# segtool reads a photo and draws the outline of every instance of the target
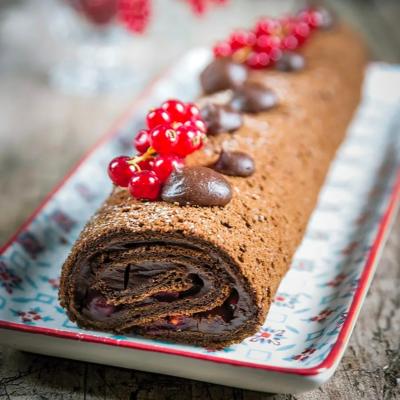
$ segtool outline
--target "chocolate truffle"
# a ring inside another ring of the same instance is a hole
[[[303,69],[305,65],[305,61],[304,57],[300,54],[295,52],[285,52],[280,59],[276,62],[275,67],[277,70],[285,72],[289,72],[301,70]]]
[[[200,76],[200,80],[202,88],[205,94],[209,94],[228,89],[234,88],[240,86],[247,80],[248,74],[248,70],[245,65],[235,62],[228,58],[216,58],[204,69]]]
[[[232,190],[228,181],[219,173],[209,168],[200,166],[198,167],[184,167],[173,172],[165,183],[162,192],[161,196],[163,200],[172,203],[177,203],[181,205],[216,206],[225,206],[232,199]]]
[[[273,107],[278,103],[278,99],[275,93],[270,89],[261,84],[253,82],[247,82],[242,86],[236,89],[229,105],[235,110],[248,113],[255,113],[268,110]]]
[[[206,124],[207,128],[207,135],[215,135],[222,132],[232,132],[240,128],[243,123],[243,119],[242,114],[234,110],[229,106],[210,103],[208,103],[203,107],[201,109],[201,115]]]
[[[251,156],[246,153],[238,151],[227,151],[223,150],[220,155],[218,159],[212,168],[217,171],[223,174],[232,176],[247,177],[253,174],[255,170],[255,165],[254,160]]]

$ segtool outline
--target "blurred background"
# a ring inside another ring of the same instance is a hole
[[[0,184],[1,190],[0,243],[4,241],[41,201],[45,195],[63,176],[66,172],[128,106],[149,81],[193,47],[200,46],[211,46],[216,40],[225,38],[234,28],[250,26],[261,15],[279,15],[303,5],[300,0],[215,0],[202,15],[198,15],[201,1],[179,0],[152,0],[152,10],[142,11],[138,22],[128,29],[115,22],[115,0],[0,0]],[[373,58],[392,62],[400,61],[399,0],[336,0],[327,2],[343,17],[349,21],[367,38]]]

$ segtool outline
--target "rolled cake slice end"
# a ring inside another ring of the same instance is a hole
[[[62,305],[66,308],[70,319],[77,322],[79,326],[99,330],[133,334],[138,333],[144,336],[214,347],[223,347],[251,335],[264,320],[263,309],[258,306],[256,294],[240,272],[238,265],[227,253],[203,238],[179,230],[165,232],[154,230],[136,232],[122,228],[117,230],[111,229],[95,235],[83,235],[84,239],[78,243],[64,265],[60,295]]]

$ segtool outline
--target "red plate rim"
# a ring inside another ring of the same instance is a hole
[[[346,319],[335,342],[326,358],[318,365],[308,368],[295,368],[283,367],[238,361],[206,354],[199,354],[188,351],[166,348],[159,345],[135,343],[127,341],[94,336],[90,334],[84,334],[21,324],[0,320],[0,328],[50,336],[60,338],[134,349],[138,350],[155,352],[241,367],[258,369],[267,371],[307,376],[320,374],[332,368],[342,355],[356,320],[359,311],[373,275],[375,266],[395,215],[400,196],[400,168],[397,172],[396,181],[390,197],[389,204],[379,223],[379,228],[362,273],[357,290],[356,290]],[[141,93],[134,102],[105,135],[101,137],[95,145],[89,149],[79,161],[65,176],[42,201],[36,209],[0,249],[1,256],[15,240],[19,234],[25,230],[55,194],[63,187],[66,182],[89,157],[97,148],[114,136],[152,91],[156,85],[163,77],[167,76],[172,66],[163,73],[157,76]]]

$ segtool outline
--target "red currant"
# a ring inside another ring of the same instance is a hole
[[[256,40],[256,36],[254,32],[243,30],[237,30],[231,34],[229,40],[230,46],[233,51],[235,51],[244,47],[254,45],[254,44]]]
[[[169,124],[172,122],[170,117],[168,113],[163,109],[162,108],[158,108],[153,110],[148,113],[146,118],[147,124],[150,130],[151,129],[157,127],[158,125],[162,125]]]
[[[308,24],[300,21],[295,24],[293,30],[293,34],[298,40],[299,44],[302,44],[309,37],[311,32],[310,28]]]
[[[195,120],[199,118],[201,118],[199,109],[195,104],[191,103],[187,103],[186,106],[186,111],[185,120]]]
[[[125,25],[127,29],[136,33],[143,33],[147,27],[149,20],[151,12],[151,4],[150,0],[118,0],[118,19]]]
[[[151,11],[151,0],[118,0],[118,19],[131,31],[137,33],[143,33],[146,29],[149,22]]]
[[[135,172],[129,182],[128,188],[132,196],[137,199],[142,200],[149,200],[153,201],[157,199],[159,195],[161,187],[161,183],[159,179],[156,174],[152,171],[143,170]]]
[[[206,1],[204,0],[188,0],[189,3],[192,10],[194,14],[199,15],[199,16],[204,14],[206,10]]]
[[[322,15],[318,10],[314,9],[303,10],[299,15],[298,18],[306,23],[312,29],[316,29],[321,25],[322,19]]]
[[[141,170],[152,170],[154,163],[154,158],[149,158],[138,162],[137,164]]]
[[[150,138],[149,131],[144,129],[140,131],[139,131],[134,140],[134,145],[137,151],[141,154],[145,153],[148,148],[150,145]]]
[[[220,42],[218,42],[213,48],[213,52],[215,57],[227,57],[231,56],[233,52],[231,46],[228,42],[222,41]]]
[[[175,122],[184,122],[187,118],[187,111],[186,104],[178,100],[171,99],[171,100],[166,101],[162,104],[161,108],[167,113],[172,123]]]
[[[86,16],[89,21],[95,24],[102,25],[107,24],[115,17],[117,7],[116,0],[78,0],[74,2],[73,1],[73,5]]]
[[[160,125],[150,131],[150,141],[151,145],[157,153],[162,154],[169,154],[174,153],[174,149],[178,141],[178,134],[176,130],[167,125]]]
[[[270,56],[265,52],[255,52],[250,54],[246,60],[246,63],[250,68],[255,69],[262,69],[267,67],[271,62]]]
[[[226,4],[227,0],[186,0],[189,4],[190,5],[192,10],[195,14],[199,16],[203,15],[206,11],[208,7],[211,2],[217,5],[222,5]]]
[[[258,21],[255,28],[255,32],[256,36],[259,36],[264,34],[271,35],[275,35],[280,32],[281,28],[281,26],[280,21],[270,18],[262,18],[262,19]]]
[[[206,133],[207,129],[207,127],[205,123],[202,119],[198,118],[200,119],[192,120],[193,121],[188,121],[183,125],[187,126],[191,126],[194,125],[197,129],[204,133]]]
[[[256,51],[264,52],[268,52],[272,49],[281,47],[281,39],[277,36],[272,36],[264,34],[257,37],[257,39],[253,49]]]
[[[196,125],[192,124],[186,124],[177,128],[178,138],[177,144],[174,149],[174,153],[182,157],[184,157],[199,149],[202,145],[205,138],[205,133],[198,129]]]
[[[298,48],[299,44],[299,42],[297,38],[293,35],[289,35],[284,38],[282,42],[282,47],[287,50],[294,50]]]
[[[298,19],[290,15],[281,19],[280,24],[281,22],[281,27],[283,36],[287,36],[287,35],[291,34]]]
[[[170,175],[173,170],[184,166],[184,161],[177,156],[171,155],[167,155],[163,156],[159,156],[154,159],[153,163],[152,170],[157,176],[162,183],[164,183]]]
[[[127,187],[129,182],[129,181],[135,172],[135,167],[129,164],[130,157],[126,156],[120,156],[115,158],[109,163],[108,170],[108,174],[113,183],[118,186],[123,187]]]
[[[281,58],[283,53],[281,49],[277,47],[275,47],[270,50],[268,54],[270,59],[273,63],[277,61]]]

